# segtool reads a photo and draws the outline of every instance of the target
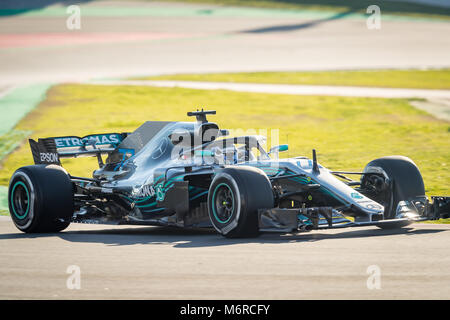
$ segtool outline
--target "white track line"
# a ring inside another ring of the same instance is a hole
[[[405,88],[389,88],[367,87],[335,86],[307,85],[262,84],[246,83],[203,82],[189,81],[164,81],[142,80],[125,80],[123,81],[92,81],[88,83],[102,85],[126,85],[143,86],[166,87],[176,87],[207,90],[216,90],[221,89],[242,92],[250,92],[279,94],[302,95],[316,95],[337,96],[360,97],[397,98],[418,98],[431,99],[435,98],[444,99],[450,99],[450,90],[409,89]]]

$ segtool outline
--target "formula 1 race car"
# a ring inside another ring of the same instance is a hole
[[[449,215],[450,197],[432,197],[427,199],[421,174],[412,160],[402,156],[383,157],[369,162],[361,172],[331,171],[319,164],[314,149],[311,159],[302,156],[283,159],[278,158],[279,153],[288,150],[288,145],[274,146],[268,153],[263,147],[265,137],[254,135],[230,137],[230,132],[207,120],[206,116],[216,111],[188,112],[197,119],[193,122],[174,122],[148,121],[132,133],[115,133],[90,135],[82,138],[74,136],[29,140],[35,164],[17,169],[10,181],[8,198],[11,216],[17,228],[24,232],[57,232],[63,230],[72,222],[123,225],[146,225],[192,227],[212,227],[225,237],[253,237],[264,231],[289,232],[326,228],[336,228],[374,225],[383,228],[398,228],[416,221],[438,219]],[[72,176],[61,166],[60,158],[97,156],[99,167],[90,178]],[[358,181],[348,178],[352,175],[360,176]]]

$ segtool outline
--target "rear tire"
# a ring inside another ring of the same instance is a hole
[[[265,208],[273,208],[274,204],[274,199],[271,184],[267,176],[262,170],[252,167],[245,166],[225,168],[216,174],[210,186],[208,197],[208,210],[210,219],[212,224],[217,231],[225,237],[232,238],[255,237],[259,235],[258,218],[258,209]]]
[[[397,206],[400,201],[416,199],[420,197],[425,197],[425,190],[422,176],[416,164],[409,158],[402,156],[390,156],[377,159],[372,161],[365,167],[364,172],[377,172],[382,173],[389,182],[389,187],[385,194],[382,196],[381,203],[385,206],[384,219],[396,219],[396,214]],[[395,223],[394,221],[391,223],[377,225],[381,228],[386,229],[399,228],[410,224],[410,222],[406,221]]]
[[[73,205],[73,188],[72,183],[64,169],[58,166],[34,165],[20,168],[13,175],[10,181],[8,195],[9,208],[12,219],[17,228],[26,233],[35,233],[58,232],[68,227],[74,210]]]

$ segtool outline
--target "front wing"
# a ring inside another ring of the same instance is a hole
[[[432,202],[427,203],[425,210],[421,213],[416,210],[415,212],[411,210],[394,219],[384,220],[382,215],[372,215],[370,220],[351,220],[338,211],[330,207],[320,207],[287,209],[277,208],[269,209],[262,209],[258,210],[259,229],[263,232],[292,232],[306,230],[311,230],[335,228],[374,226],[384,227],[397,226],[404,226],[416,222],[446,218],[450,217],[450,197],[432,197]]]

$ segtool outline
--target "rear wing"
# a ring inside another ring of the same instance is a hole
[[[30,146],[35,164],[54,164],[61,165],[60,158],[73,158],[87,156],[97,156],[100,166],[103,166],[103,162],[101,156],[103,154],[108,154],[116,150],[120,143],[127,137],[128,133],[108,133],[104,134],[95,134],[82,137],[73,136],[55,137],[40,139],[36,142],[34,139],[29,139]]]

